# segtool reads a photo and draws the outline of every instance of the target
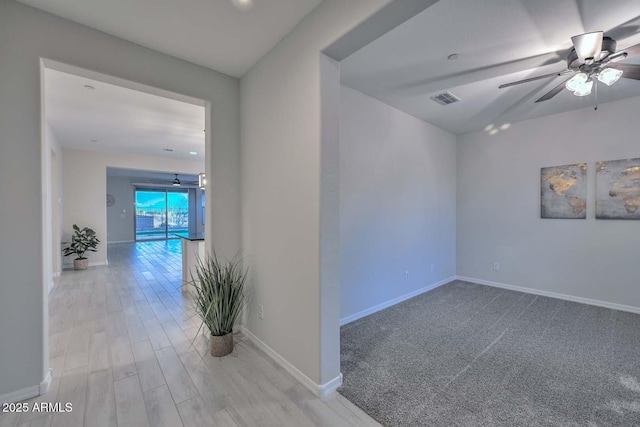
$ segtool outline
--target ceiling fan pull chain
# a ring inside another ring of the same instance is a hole
[[[597,78],[594,82],[595,90],[595,106],[594,110],[597,111],[598,109],[598,83]]]

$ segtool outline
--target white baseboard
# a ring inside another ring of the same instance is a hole
[[[52,380],[53,369],[49,368],[45,377],[39,386],[39,394],[45,394],[49,390]]]
[[[403,295],[353,314],[340,319],[340,326],[342,326],[394,305],[441,286],[456,279],[456,276],[450,277]]]
[[[50,295],[54,287],[54,282],[52,279],[49,283],[48,288],[48,295]]]
[[[59,277],[60,277],[61,273],[59,272],[54,272],[53,275],[54,278]]]
[[[106,261],[99,261],[89,262],[88,266],[90,267],[101,266],[108,266],[108,260],[104,260]],[[73,267],[73,263],[69,263],[71,264],[64,264],[63,267],[64,270],[71,270],[75,267]]]
[[[40,389],[39,385],[35,385],[19,390],[1,395],[0,396],[0,404],[9,403],[15,403],[26,400],[39,395],[40,393]]]
[[[90,267],[97,266],[108,266],[108,260],[104,260],[106,261],[102,261],[90,262],[89,265]]]
[[[277,363],[316,396],[320,398],[323,398],[329,395],[339,387],[342,385],[342,373],[325,384],[317,384],[272,348],[261,340],[245,327],[241,328],[245,335],[258,347],[262,350]]]
[[[456,279],[483,285],[495,287],[548,297],[586,304],[596,306],[634,313],[640,314],[640,307],[629,306],[625,305],[575,296],[553,292],[518,286],[490,281],[487,280],[461,276],[456,276]]]
[[[22,401],[38,396],[47,392],[50,386],[52,379],[52,369],[49,369],[43,380],[40,384],[28,387],[12,392],[0,395],[0,404],[7,403],[14,403]]]

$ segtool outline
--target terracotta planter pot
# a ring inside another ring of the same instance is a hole
[[[88,267],[88,258],[83,258],[85,259],[75,259],[74,262],[74,269],[77,270],[86,270]]]
[[[234,345],[233,337],[233,333],[229,333],[222,336],[211,336],[210,345],[211,350],[210,351],[212,356],[216,357],[220,357],[225,356],[231,353],[233,349]]]

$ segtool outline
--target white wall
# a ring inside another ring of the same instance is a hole
[[[456,236],[456,136],[343,85],[342,93],[340,132],[340,247],[341,318],[348,318],[373,307],[455,276]],[[408,270],[409,278],[404,277]]]
[[[481,131],[460,136],[458,141],[457,238],[457,275],[631,306],[640,307],[640,293],[637,288],[640,275],[638,256],[640,252],[640,224],[636,221],[595,220],[594,209],[595,179],[595,161],[640,157],[637,124],[640,98],[632,98],[618,102],[600,105],[598,111],[588,108],[517,123],[493,136]],[[580,163],[588,163],[587,220],[540,219],[540,167]],[[494,260],[500,262],[500,271],[491,271]]]
[[[41,134],[46,131],[40,120],[41,108],[39,59],[43,57],[117,77],[208,101],[211,105],[207,120],[207,158],[206,173],[213,185],[209,197],[210,205],[209,236],[224,253],[235,253],[240,246],[239,141],[238,80],[222,74],[145,48],[54,16],[11,0],[1,0],[0,5],[0,129],[0,139],[3,151],[0,157],[0,200],[11,200],[0,205],[0,342],[4,343],[0,349],[0,397],[14,391],[27,393],[38,388],[48,369],[48,361],[45,355],[47,340],[46,296],[43,287],[46,269],[42,247],[51,243],[44,238],[42,215],[44,203],[43,195]],[[105,186],[98,193],[103,204]]]
[[[249,282],[254,294],[248,317],[248,329],[299,370],[314,384],[322,385],[339,378],[339,295],[337,253],[334,260],[321,259],[321,251],[337,245],[337,226],[328,231],[320,222],[338,218],[337,179],[329,179],[322,171],[338,171],[337,150],[322,151],[322,145],[330,139],[333,148],[337,147],[337,120],[321,115],[321,108],[336,112],[339,108],[339,67],[320,55],[321,50],[385,4],[388,0],[360,1],[325,0],[241,79],[242,189],[243,245],[250,272]],[[322,83],[330,85],[336,95],[321,97],[321,62],[331,77]],[[259,303],[264,306],[264,320],[258,319],[256,307]],[[323,198],[322,194],[333,193],[335,197]],[[325,104],[332,101],[335,109]]]
[[[111,154],[63,148],[63,184],[64,188],[63,201],[64,222],[63,227],[63,237],[66,241],[73,233],[72,225],[77,224],[80,228],[87,226],[95,230],[98,237],[101,241],[97,252],[88,254],[90,264],[95,265],[105,264],[107,260],[107,248],[106,243],[109,239],[107,235],[107,209],[106,205],[107,181],[106,171],[107,167],[161,171],[175,171],[180,174],[197,174],[202,168],[201,162],[194,162],[169,159],[162,157],[151,157]],[[127,219],[132,221],[133,205],[127,211]],[[73,262],[73,256],[68,256],[65,265]],[[132,194],[132,188],[129,183],[129,188]]]
[[[114,205],[106,207],[107,224],[105,241],[110,243],[123,242],[130,242],[135,240],[135,201],[134,188],[131,183],[131,178],[116,176],[107,176],[106,180],[107,192],[115,198]]]

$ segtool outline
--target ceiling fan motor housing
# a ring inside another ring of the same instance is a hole
[[[599,66],[598,62],[604,59],[610,55],[616,52],[616,41],[609,37],[603,37],[602,48],[599,58],[595,58],[591,64],[581,63],[575,48],[572,48],[568,55],[567,60],[567,65],[569,69],[574,70],[589,71],[582,69],[594,65]]]

